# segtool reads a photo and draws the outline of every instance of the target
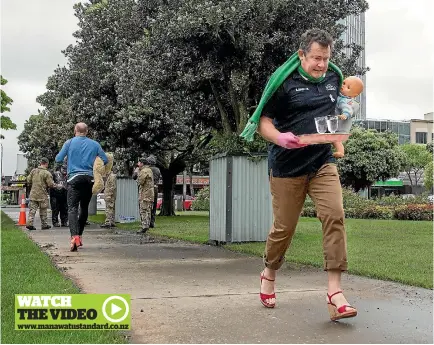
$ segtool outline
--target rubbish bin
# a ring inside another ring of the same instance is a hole
[[[183,211],[183,200],[180,198],[174,200],[175,207],[175,211]]]

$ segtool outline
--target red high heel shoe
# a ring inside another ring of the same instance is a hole
[[[357,314],[357,310],[353,307],[350,305],[343,305],[338,308],[337,307],[332,301],[332,297],[338,294],[343,293],[342,291],[337,291],[331,295],[327,294],[328,300],[329,300],[328,304],[328,308],[330,316],[331,321],[336,321],[343,318],[348,318],[355,317]],[[351,310],[346,309],[351,307]]]
[[[276,297],[275,293],[269,294],[265,294],[261,292],[260,293],[260,299],[262,304],[267,308],[273,308],[275,307],[275,303],[270,303],[266,302],[267,299],[271,299]],[[262,280],[273,281],[273,282],[275,281],[274,279],[270,279],[264,276],[264,272],[261,272],[260,279],[260,290],[262,286]]]

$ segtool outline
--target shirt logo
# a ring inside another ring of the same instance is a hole
[[[303,91],[307,91],[310,89],[308,88],[296,88],[297,93],[298,92]]]
[[[332,102],[335,102],[335,100],[331,94],[329,94],[329,96]]]
[[[334,91],[336,90],[336,86],[329,84],[326,85],[326,90],[329,91]]]

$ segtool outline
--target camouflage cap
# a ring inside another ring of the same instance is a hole
[[[43,157],[43,159],[42,157],[40,161],[41,163],[42,164],[48,164],[49,162],[49,160],[47,158]]]

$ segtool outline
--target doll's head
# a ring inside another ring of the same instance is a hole
[[[363,81],[359,78],[354,76],[351,76],[344,79],[342,86],[340,90],[341,93],[346,96],[352,98],[356,97],[363,91],[364,87]]]

